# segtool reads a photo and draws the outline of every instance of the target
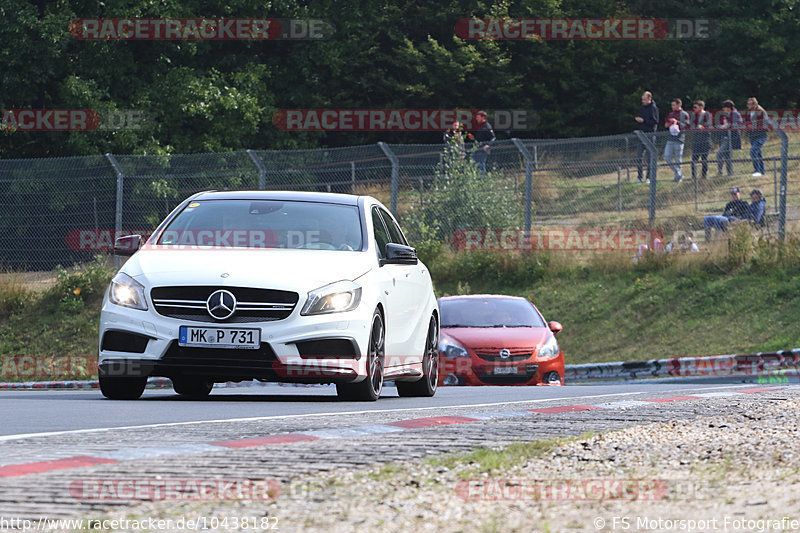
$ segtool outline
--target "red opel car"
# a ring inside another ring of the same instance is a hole
[[[548,324],[537,308],[525,298],[499,295],[444,296],[438,300],[441,318],[439,349],[440,356],[439,381],[441,385],[558,385],[563,384],[565,357],[554,336],[563,329],[560,323],[553,321]]]

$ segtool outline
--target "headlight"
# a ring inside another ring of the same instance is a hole
[[[147,310],[148,308],[145,298],[145,290],[144,286],[125,273],[120,272],[111,280],[109,295],[109,300],[114,304],[135,309],[143,310]]]
[[[340,281],[319,288],[309,292],[308,298],[301,312],[301,315],[312,315],[333,313],[349,311],[354,309],[359,305],[361,296],[361,286],[351,281]]]
[[[454,358],[459,358],[470,357],[466,349],[448,337],[442,335],[439,345],[439,351],[447,357]]]
[[[552,358],[557,356],[559,352],[559,347],[555,338],[551,336],[549,340],[541,347],[538,353],[538,356],[544,358]]]

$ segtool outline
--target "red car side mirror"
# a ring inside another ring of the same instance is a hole
[[[558,334],[561,330],[562,332],[563,326],[558,322],[554,321],[550,321],[549,325],[549,329],[555,334]]]

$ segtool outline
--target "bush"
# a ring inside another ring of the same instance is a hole
[[[105,259],[99,255],[94,261],[80,266],[71,271],[61,266],[56,267],[57,279],[56,284],[47,290],[43,296],[44,301],[57,304],[60,309],[66,312],[73,313],[80,312],[83,308],[85,302],[90,302],[99,299],[104,293],[114,272]]]
[[[404,225],[414,246],[425,253],[440,252],[442,244],[451,242],[455,231],[469,229],[519,229],[524,217],[522,202],[515,199],[512,192],[490,172],[484,177],[473,162],[471,151],[452,141],[445,148],[441,163],[437,168],[425,205],[418,208],[411,207],[405,218]]]

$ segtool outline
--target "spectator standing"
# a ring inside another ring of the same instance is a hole
[[[745,220],[751,218],[751,212],[749,204],[745,201],[741,200],[739,187],[731,187],[730,192],[732,199],[726,205],[722,215],[720,216],[706,216],[704,219],[705,241],[709,242],[712,228],[716,228],[722,231],[727,231],[728,222],[739,220]]]
[[[634,119],[641,125],[640,129],[650,140],[655,146],[656,138],[655,134],[659,121],[659,111],[657,105],[653,100],[651,92],[645,91],[641,96],[641,105],[638,116]],[[647,170],[647,177],[648,181],[653,170],[650,165],[650,158],[647,150],[644,144],[641,144],[637,156],[638,179],[639,183],[643,181],[643,163],[642,159],[644,155],[648,155]]]
[[[476,131],[474,135],[476,142],[473,154],[473,158],[478,168],[484,177],[486,176],[486,165],[491,144],[497,139],[490,123],[487,122],[487,115],[485,111],[481,110],[475,114]]]
[[[708,157],[711,146],[711,138],[710,129],[713,127],[711,114],[705,110],[705,104],[703,100],[694,100],[693,105],[692,126],[692,179],[696,180],[696,169],[698,161],[702,161],[702,178],[707,179],[708,163]]]
[[[465,144],[466,141],[474,141],[474,136],[470,133],[466,132],[463,124],[459,121],[455,121],[451,124],[451,128],[445,131],[443,135],[443,141],[445,145],[445,154],[452,153],[457,155],[460,160],[463,160],[466,153]]]
[[[732,150],[741,149],[741,138],[739,132],[743,124],[743,119],[735,107],[734,103],[730,100],[725,100],[722,104],[722,112],[720,116],[719,129],[719,138],[720,146],[717,152],[718,175],[722,177],[723,169],[723,164],[725,164],[728,176],[733,176]]]
[[[682,102],[680,98],[674,98],[671,103],[671,110],[667,116],[665,125],[669,130],[670,135],[668,135],[664,153],[664,158],[674,173],[674,181],[679,182],[683,179],[681,166],[683,150],[685,142],[685,129],[690,123],[690,118],[687,112],[682,109]]]
[[[751,144],[750,154],[754,170],[753,177],[761,177],[765,173],[765,169],[762,154],[762,148],[767,139],[767,124],[768,117],[766,112],[755,97],[750,97],[747,101],[748,112],[746,121],[749,139]]]

